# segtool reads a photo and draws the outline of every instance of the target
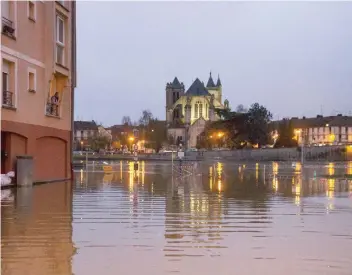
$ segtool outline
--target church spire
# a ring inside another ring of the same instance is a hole
[[[218,75],[217,84],[216,85],[217,87],[221,87],[222,86],[219,74]]]
[[[212,88],[216,87],[212,78],[212,75],[210,70],[210,74],[206,87],[208,88]]]

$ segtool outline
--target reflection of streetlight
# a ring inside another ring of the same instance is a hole
[[[225,133],[219,132],[218,135],[219,138],[221,138],[224,134]]]

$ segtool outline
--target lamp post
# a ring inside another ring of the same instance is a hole
[[[220,150],[220,146],[222,143],[222,139],[224,135],[224,133],[223,132],[219,132],[217,135],[219,139],[219,148]]]
[[[132,152],[133,147],[132,149],[132,147],[134,139],[134,137],[129,137],[129,141],[131,142],[131,154]]]

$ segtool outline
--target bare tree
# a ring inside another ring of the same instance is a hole
[[[153,118],[153,116],[150,110],[143,110],[141,118],[139,120],[140,125],[142,125],[147,126],[149,123]]]
[[[132,125],[131,118],[128,116],[123,116],[122,120],[122,124],[125,125],[125,124],[130,125]]]
[[[244,107],[244,105],[243,104],[239,104],[236,108],[236,112],[239,113],[247,113],[248,111],[248,109]]]

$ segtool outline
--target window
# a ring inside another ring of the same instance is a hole
[[[195,103],[194,116],[196,118],[198,118],[198,108],[199,102],[197,102]]]
[[[36,92],[36,73],[34,69],[29,68],[28,73],[28,92]]]
[[[36,15],[35,2],[33,1],[28,1],[27,11],[28,17],[30,20],[35,21],[36,19]]]
[[[64,63],[65,57],[64,53],[65,49],[65,21],[62,17],[58,16],[57,15],[56,28],[56,62],[61,65],[65,65]]]
[[[6,35],[11,38],[15,38],[15,29],[14,16],[17,5],[16,1],[1,1],[1,6],[2,24],[1,29],[2,33]]]
[[[14,107],[15,105],[15,95],[14,97],[15,90],[11,88],[15,87],[14,86],[14,73],[13,75],[15,63],[13,63],[3,59],[2,70],[2,105],[5,106],[10,107]]]
[[[195,108],[194,115],[195,118],[199,118],[203,116],[203,106],[201,102],[199,101],[198,100],[195,104]]]

